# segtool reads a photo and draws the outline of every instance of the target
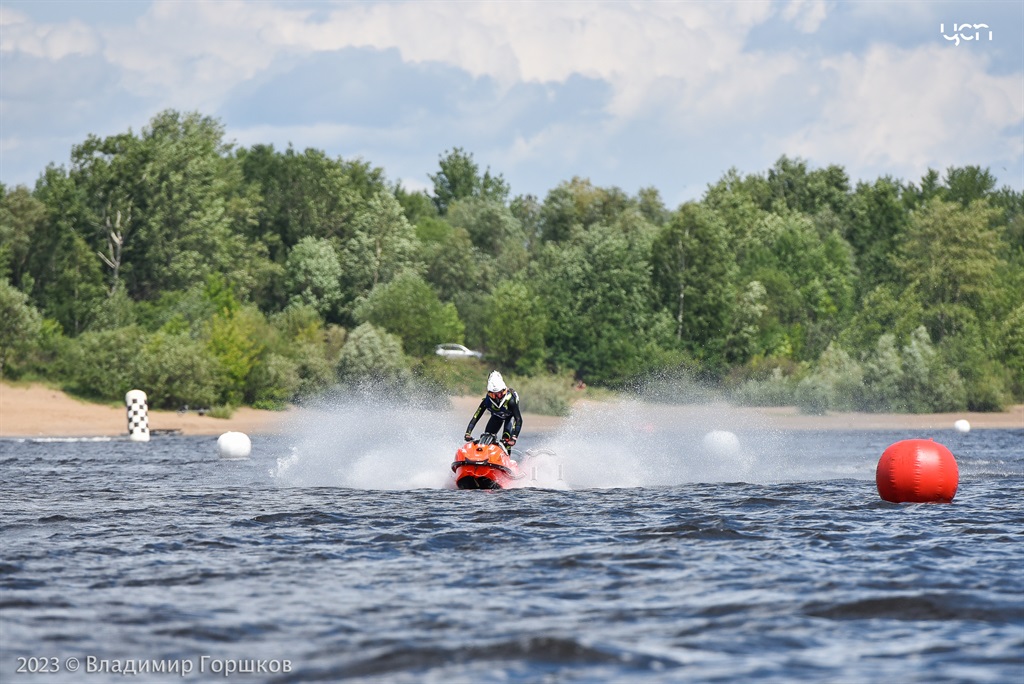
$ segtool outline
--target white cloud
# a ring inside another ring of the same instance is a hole
[[[1024,117],[1024,85],[1019,74],[997,76],[986,73],[983,56],[934,45],[911,51],[877,45],[861,56],[848,55],[825,61],[822,66],[834,86],[815,121],[781,141],[783,150],[822,163],[840,159],[855,167],[899,170],[918,175],[930,166],[975,163],[987,164],[989,160],[1015,158],[1024,152],[1024,139],[999,134],[1012,126],[1019,131]]]
[[[298,59],[313,52],[358,47],[396,50],[410,63],[433,62],[454,66],[475,77],[492,77],[504,90],[518,83],[561,83],[576,74],[608,82],[613,90],[608,113],[618,117],[632,117],[659,96],[665,81],[685,82],[696,106],[705,89],[741,56],[745,34],[773,12],[767,3],[543,3],[479,2],[340,4],[323,17],[301,9],[263,3],[159,1],[134,26],[109,29],[104,34],[104,55],[122,71],[129,90],[165,100],[168,106],[215,108],[236,85],[259,76],[278,59]],[[775,66],[772,61],[752,60],[744,66],[752,82],[770,82]]]
[[[285,141],[363,157],[376,164],[402,158],[405,177],[428,150],[467,144],[498,171],[516,169],[525,178],[531,165],[584,175],[634,166],[627,187],[648,159],[651,167],[672,155],[709,166],[707,181],[733,164],[755,172],[749,165],[783,153],[816,162],[902,175],[954,163],[1020,163],[1023,78],[1018,64],[989,65],[984,51],[952,50],[938,35],[935,3],[726,2],[404,2],[291,4],[268,2],[158,0],[122,23],[34,22],[28,14],[0,6],[5,75],[0,101],[6,149],[24,151],[59,126],[56,112],[29,130],[47,109],[37,85],[45,83],[54,102],[83,100],[93,119],[78,118],[85,127],[101,121],[102,132],[130,120],[136,128],[161,108],[195,109],[214,115],[234,111],[242,127],[227,130],[241,144]],[[310,66],[307,88],[374,88],[374,80],[331,71],[326,64],[375,65],[381,78],[395,78],[368,100],[360,90],[349,93],[351,117],[334,116],[334,99],[312,97],[320,107],[303,109],[303,101],[267,103],[274,117],[238,116],[240,100],[257,109],[276,79]],[[405,96],[395,84],[422,77],[467,96]],[[843,43],[851,52],[824,59],[807,55],[830,54],[830,36],[849,37],[850,23],[867,26],[868,37]],[[807,36],[786,45],[762,38],[782,21]],[[896,48],[921,42],[902,36],[930,33],[936,42],[916,50]],[[374,119],[392,103],[402,115]],[[365,48],[391,53],[378,62]],[[319,53],[350,51],[335,61]]]
[[[50,60],[58,60],[70,55],[87,55],[95,53],[99,44],[98,38],[94,30],[78,20],[73,20],[63,24],[33,24],[26,14],[4,7],[0,11],[0,30],[3,38],[0,42],[0,53],[21,53]]]
[[[815,33],[820,27],[827,15],[827,8],[824,0],[791,0],[784,9],[782,14],[785,19],[794,23],[798,30],[808,34]]]

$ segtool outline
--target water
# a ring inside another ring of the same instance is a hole
[[[270,681],[467,682],[685,681],[1024,682],[1024,431],[854,432],[779,432],[767,426],[729,426],[717,409],[697,423],[670,423],[640,405],[575,417],[559,434],[523,437],[524,449],[542,450],[523,489],[495,492],[445,490],[448,467],[466,417],[420,412],[402,421],[376,407],[353,404],[306,417],[281,437],[253,437],[253,458],[234,462],[217,457],[216,438],[158,437],[146,445],[120,441],[0,441],[0,682],[156,682],[186,680]],[[961,486],[953,504],[893,505],[878,499],[873,470],[884,447],[899,439],[925,436],[945,443],[958,458]],[[701,439],[709,430],[732,427],[737,440],[723,445]],[[224,677],[226,669],[258,665],[265,671]]]

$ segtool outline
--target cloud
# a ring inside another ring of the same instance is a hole
[[[613,87],[607,111],[614,116],[627,118],[643,108],[667,78],[698,85],[709,82],[741,54],[745,33],[773,13],[767,3],[656,3],[640,5],[623,3],[341,3],[324,12],[267,3],[158,1],[132,25],[105,28],[101,35],[103,55],[121,72],[127,89],[167,101],[167,105],[215,108],[236,86],[262,76],[272,65],[305,58],[311,54],[362,47],[397,50],[407,64],[438,63],[455,67],[476,78],[489,78],[506,90],[520,83],[562,83],[575,76],[603,80]],[[33,27],[10,48],[55,57],[70,50],[98,49],[96,33],[74,22],[64,27]],[[64,33],[47,48],[31,35]],[[806,21],[806,10],[793,15],[795,21]]]
[[[15,10],[4,7],[0,11],[0,28],[4,37],[0,44],[0,53],[21,54],[53,60],[59,60],[70,55],[89,55],[98,51],[99,39],[94,30],[80,21],[74,20],[59,24],[37,24],[32,22],[28,16]]]
[[[0,97],[4,181],[37,172],[91,132],[104,135],[142,126],[160,109],[196,110],[225,119],[228,139],[321,148],[330,154],[362,157],[403,179],[427,176],[441,150],[461,145],[480,161],[536,193],[578,174],[631,189],[654,184],[674,198],[673,188],[697,188],[732,166],[759,172],[782,154],[846,166],[851,175],[917,173],[927,166],[970,163],[1019,167],[1022,153],[1020,39],[1020,9],[973,4],[995,26],[998,40],[952,53],[937,31],[950,6],[939,3],[728,2],[265,2],[160,0],[122,12],[74,12],[61,21],[54,5],[31,3],[0,7],[4,77]],[[40,154],[48,137],[61,144],[57,152],[32,166],[29,154]]]
[[[940,45],[908,50],[878,44],[862,55],[847,55],[822,61],[822,82],[832,84],[825,95],[817,118],[781,140],[780,148],[821,164],[840,159],[852,167],[918,175],[935,165],[990,164],[994,159],[1007,163],[1024,153],[1024,141],[1019,137],[1024,116],[1024,82],[1019,75],[998,76],[987,73],[985,56]]]
[[[793,22],[795,26],[800,32],[808,34],[816,32],[820,27],[827,14],[827,8],[824,0],[791,0],[782,12],[782,16],[788,21]]]

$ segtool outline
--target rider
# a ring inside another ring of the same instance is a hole
[[[485,410],[490,411],[491,415],[486,425],[485,432],[495,434],[504,426],[502,437],[502,442],[510,452],[517,439],[522,426],[522,417],[519,404],[519,396],[515,391],[507,387],[500,373],[495,370],[489,376],[487,386],[487,393],[469,422],[465,435],[467,441],[472,440],[472,431]]]

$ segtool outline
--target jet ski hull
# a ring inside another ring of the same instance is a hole
[[[452,464],[452,470],[455,474],[455,481],[457,489],[503,489],[508,487],[516,480],[522,477],[516,462],[511,459],[503,447],[497,443],[487,444],[475,442],[468,442],[459,449]]]

